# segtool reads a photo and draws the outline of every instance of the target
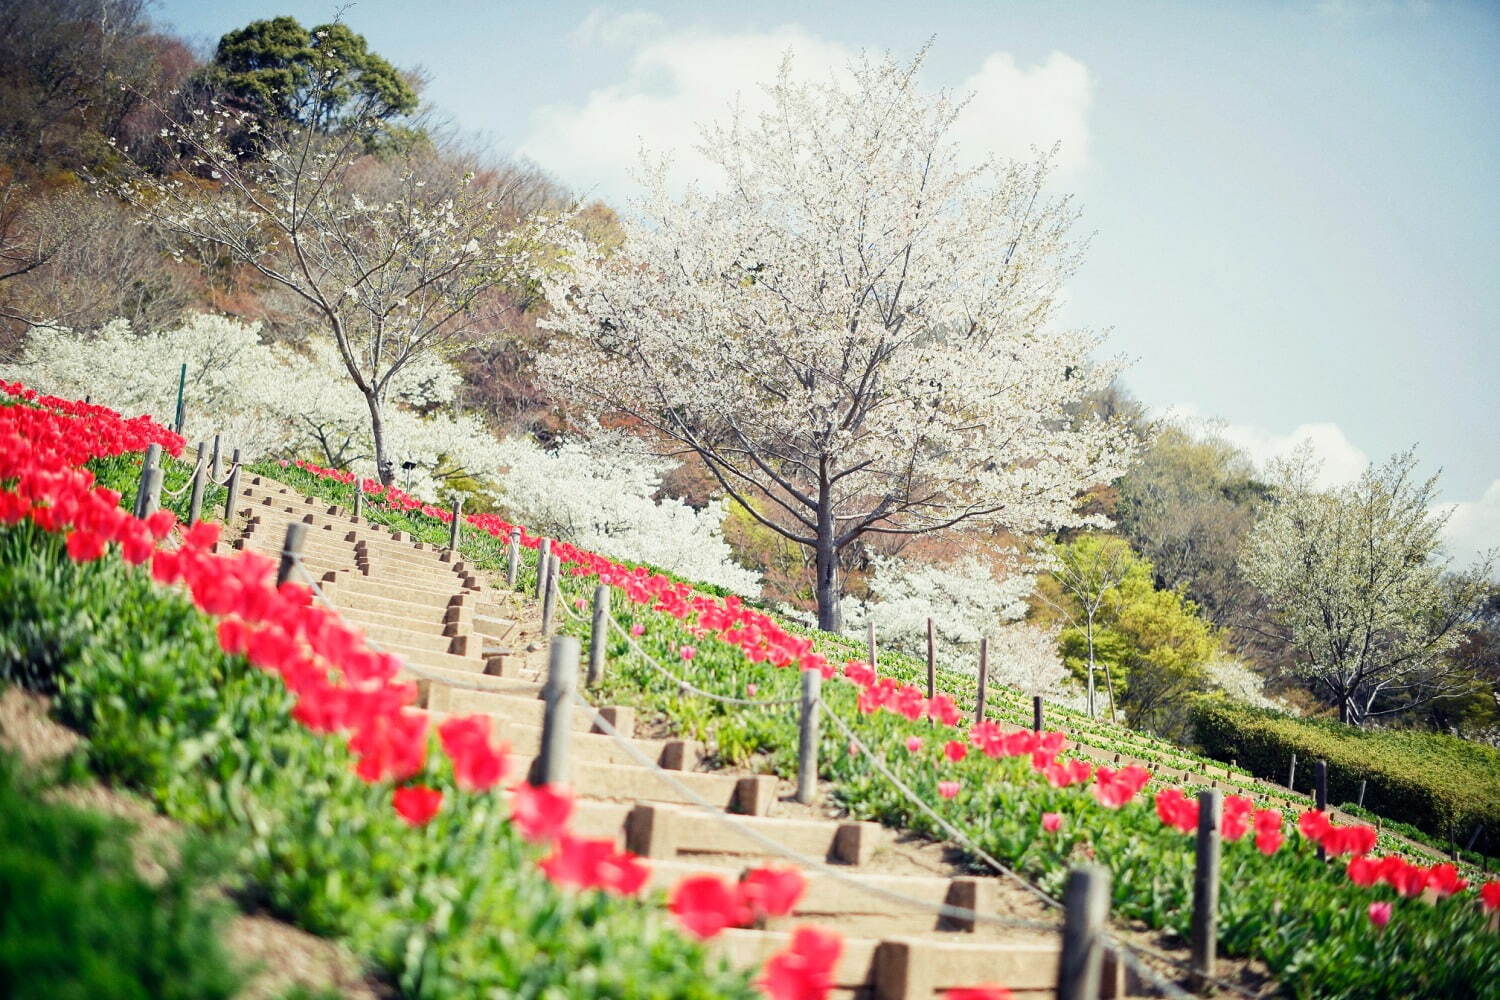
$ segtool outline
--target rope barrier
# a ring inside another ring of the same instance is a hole
[[[674,773],[653,762],[631,741],[621,735],[601,713],[586,703],[578,702],[593,712],[593,725],[614,739],[639,765],[654,770],[661,779],[678,793],[722,824],[760,845],[770,853],[878,897],[922,909],[934,914],[964,921],[984,923],[1007,928],[1059,932],[1061,924],[1056,923],[990,914],[945,903],[937,904],[911,895],[864,882],[859,878],[823,861],[790,850],[709,802],[676,777]]]
[[[206,463],[200,459],[195,465],[187,481],[175,491],[163,489],[163,495],[169,498],[176,498],[183,495],[191,488],[193,480],[204,467]]]
[[[611,615],[607,620],[625,639],[636,655],[650,666],[676,683],[680,689],[717,702],[750,707],[769,707],[795,705],[800,703],[800,698],[796,697],[776,699],[751,699],[719,694],[707,691],[680,677],[645,651],[633,636]]]

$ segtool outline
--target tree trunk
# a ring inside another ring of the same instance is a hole
[[[365,394],[371,417],[371,428],[377,477],[384,486],[391,486],[395,479],[395,463],[387,453],[383,423],[382,402],[377,393],[371,392]]]
[[[838,574],[838,551],[835,545],[835,522],[826,484],[820,492],[820,502],[817,514],[817,529],[815,549],[815,594],[818,612],[818,625],[821,630],[832,632],[841,631],[842,623]]]
[[[1095,676],[1096,666],[1094,652],[1094,647],[1092,613],[1090,614],[1086,626],[1086,637],[1088,653],[1087,698],[1088,713],[1091,720],[1097,718],[1096,705],[1096,689]]]

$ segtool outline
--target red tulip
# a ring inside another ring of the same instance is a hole
[[[791,912],[806,890],[806,879],[800,871],[794,868],[759,868],[744,874],[738,887],[740,900],[755,914],[770,916],[783,916]]]
[[[485,715],[449,718],[439,726],[440,743],[453,764],[455,779],[461,789],[472,792],[484,791],[499,783],[506,769],[505,747],[495,748],[490,743],[490,720]]]
[[[1489,913],[1500,911],[1500,880],[1492,880],[1484,884],[1479,891],[1479,895],[1484,912]]]
[[[393,806],[402,819],[412,826],[422,826],[429,822],[441,807],[442,791],[423,786],[404,786],[395,789],[392,796]]]
[[[533,843],[543,843],[553,839],[560,833],[571,815],[573,804],[572,795],[565,789],[549,785],[535,786],[524,783],[516,787],[511,798],[511,819],[524,838]]]
[[[686,878],[677,884],[670,897],[669,909],[688,932],[701,939],[713,938],[727,927],[742,926],[750,922],[752,914],[736,889],[732,888],[717,876],[706,875]]]
[[[68,533],[66,540],[66,548],[70,559],[76,562],[87,562],[95,560],[102,556],[105,546],[104,539],[92,532],[80,530],[75,530]]]
[[[946,743],[944,747],[944,754],[949,761],[956,762],[961,761],[967,756],[968,748],[963,742],[952,740]]]
[[[905,742],[905,746],[908,752],[913,753],[919,752],[923,746],[923,741],[920,737],[914,736],[909,736]]]
[[[832,989],[834,968],[842,949],[842,940],[836,934],[811,927],[799,927],[794,932],[788,948],[768,959],[760,983],[770,1000],[823,1000]]]

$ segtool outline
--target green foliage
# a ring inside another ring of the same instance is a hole
[[[1135,554],[1123,538],[1090,533],[1056,547],[1073,622],[1058,638],[1065,664],[1079,677],[1086,677],[1089,633],[1086,613],[1091,601],[1096,608],[1092,623],[1093,657],[1108,677],[1134,725],[1159,731],[1172,730],[1180,724],[1177,706],[1184,695],[1207,687],[1205,665],[1219,645],[1214,627],[1200,616],[1198,607],[1179,590],[1157,588],[1151,563]]]
[[[1194,703],[1192,714],[1198,742],[1207,753],[1221,759],[1234,759],[1261,777],[1284,781],[1294,752],[1302,768],[1317,758],[1328,760],[1330,801],[1356,801],[1360,780],[1367,781],[1365,806],[1378,814],[1407,822],[1439,838],[1466,838],[1477,823],[1489,830],[1500,830],[1500,750],[1443,734],[1409,730],[1362,730],[1330,721],[1301,719],[1274,712],[1206,699]]]
[[[419,103],[417,93],[403,75],[384,58],[369,50],[365,38],[338,21],[306,29],[294,17],[284,16],[258,21],[222,36],[206,72],[207,80],[233,104],[272,119],[331,134],[359,120],[387,121],[413,112]]]
[[[236,838],[238,871],[265,906],[315,933],[341,938],[409,997],[694,998],[752,996],[745,974],[730,971],[680,934],[649,902],[557,890],[536,867],[539,851],[518,839],[497,796],[455,792],[446,763],[435,754],[420,779],[446,789],[442,811],[426,828],[408,828],[390,808],[390,788],[360,782],[340,741],[308,732],[289,718],[292,699],[279,680],[219,651],[212,624],[181,595],[157,588],[146,573],[110,558],[79,566],[69,562],[59,539],[25,526],[0,529],[0,589],[27,594],[27,602],[0,601],[0,671],[33,661],[10,640],[19,626],[37,646],[56,651],[46,662],[61,718],[88,735],[90,763],[99,775],[140,788],[174,818]]]
[[[209,1000],[234,996],[238,983],[217,936],[225,907],[211,903],[200,889],[206,857],[195,839],[183,843],[182,858],[155,885],[144,881],[133,866],[129,827],[120,821],[45,801],[21,776],[10,758],[0,758],[0,994],[13,1000]]]

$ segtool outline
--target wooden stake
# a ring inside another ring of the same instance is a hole
[[[978,722],[984,720],[987,691],[988,659],[988,637],[980,639],[979,665],[976,698],[975,721]]]
[[[1110,873],[1100,865],[1089,864],[1072,869],[1069,873],[1064,894],[1065,918],[1059,968],[1057,1000],[1095,1000],[1099,997],[1104,948],[1101,935],[1108,917],[1110,898]]]
[[[1193,905],[1191,924],[1191,946],[1192,988],[1200,992],[1206,990],[1210,978],[1214,976],[1216,959],[1216,924],[1219,894],[1221,846],[1219,832],[1222,809],[1222,791],[1210,789],[1198,793],[1199,810],[1196,848]]]
[[[566,784],[569,776],[569,752],[572,728],[571,719],[580,653],[578,639],[568,636],[559,636],[552,639],[549,651],[548,675],[542,694],[545,704],[540,751],[529,780],[533,786]]]
[[[589,657],[586,682],[587,686],[594,687],[602,680],[605,667],[606,650],[608,642],[608,627],[610,611],[610,587],[604,584],[598,584],[595,589],[589,649]]]
[[[802,676],[796,801],[805,804],[811,803],[815,797],[818,773],[819,712],[821,673],[817,670],[802,670]]]

